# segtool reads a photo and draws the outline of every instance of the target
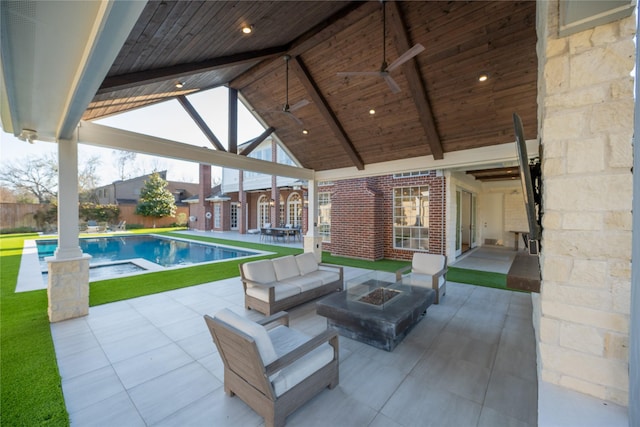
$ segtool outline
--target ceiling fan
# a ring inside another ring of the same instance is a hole
[[[389,73],[420,53],[425,49],[420,43],[416,44],[406,51],[395,60],[391,64],[387,65],[386,58],[386,14],[385,1],[382,2],[383,22],[383,35],[382,64],[379,71],[351,72],[338,72],[337,76],[356,76],[360,75],[365,76],[379,76],[383,78],[393,93],[399,93],[401,89],[394,79],[390,75]]]
[[[285,55],[284,58],[286,66],[285,73],[285,103],[281,109],[273,110],[268,112],[277,112],[285,114],[301,126],[304,123],[296,116],[292,113],[297,110],[309,104],[311,102],[305,99],[304,99],[290,106],[289,103],[288,93],[289,85],[289,76],[288,78],[289,68],[288,63],[291,58],[289,55]]]

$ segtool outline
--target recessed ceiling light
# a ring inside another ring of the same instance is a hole
[[[184,87],[184,83],[182,82],[177,82],[175,85],[175,87],[179,89]]]
[[[302,132],[305,136],[306,135],[310,132],[306,129],[303,129]]]
[[[376,114],[376,110],[372,108],[369,110],[369,114],[371,115],[375,115]]]
[[[253,25],[244,25],[242,28],[242,32],[245,34],[251,34],[253,31]]]
[[[483,82],[487,81],[489,77],[487,73],[481,73],[478,78],[478,81]]]

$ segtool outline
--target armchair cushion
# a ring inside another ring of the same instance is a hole
[[[274,361],[279,357],[276,351],[269,335],[265,327],[237,314],[226,308],[219,311],[215,314],[215,318],[237,329],[252,338],[255,342],[263,362],[265,366]]]
[[[276,396],[280,396],[332,361],[334,354],[333,347],[327,343],[323,343],[290,365],[277,372],[275,377],[270,377]],[[278,326],[268,332],[278,357],[280,357],[297,348],[302,344],[312,339],[303,333],[285,326]]]
[[[445,266],[445,257],[442,255],[423,253],[414,253],[412,261],[412,269],[413,273],[419,273],[428,275],[432,275],[442,270]]]
[[[414,272],[409,275],[405,276],[403,280],[403,284],[414,286],[419,286],[423,287],[432,288],[432,275],[423,274]],[[443,286],[446,280],[444,276],[440,276],[438,279],[438,285]]]

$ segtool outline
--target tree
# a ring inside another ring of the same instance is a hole
[[[113,150],[112,155],[114,164],[117,167],[119,179],[124,180],[128,179],[135,175],[136,169],[132,167],[128,166],[130,164],[135,165],[136,153],[134,152],[130,152],[117,150]]]
[[[175,199],[171,192],[166,188],[168,183],[155,171],[144,184],[143,188],[141,189],[139,201],[136,207],[136,214],[149,217],[160,218],[169,216],[174,218],[176,210]]]
[[[49,203],[57,198],[58,182],[58,164],[57,157],[53,152],[37,157],[31,157],[23,158],[9,164],[5,164],[0,171],[0,183],[4,184],[16,197],[16,203]],[[99,179],[97,173],[101,160],[99,156],[93,156],[88,159],[79,160],[80,167],[78,173],[78,188],[81,200],[91,199],[93,191],[96,187]]]
[[[89,202],[98,203],[97,196],[94,190],[98,185],[98,180],[97,171],[102,162],[99,156],[95,155],[82,162],[82,169],[79,170],[78,179],[78,184],[79,198],[81,202]]]
[[[27,193],[34,196],[37,200],[37,203],[48,203],[57,197],[57,190],[58,166],[56,156],[50,153],[39,157],[25,158],[5,165],[0,172],[0,181],[10,188],[16,193],[23,194]]]

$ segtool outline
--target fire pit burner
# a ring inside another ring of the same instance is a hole
[[[393,298],[399,295],[401,291],[380,287],[373,290],[367,294],[358,299],[357,301],[377,306],[380,306],[389,302]]]

